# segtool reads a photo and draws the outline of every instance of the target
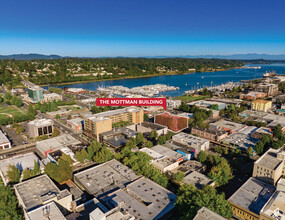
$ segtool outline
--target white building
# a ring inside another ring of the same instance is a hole
[[[11,148],[11,144],[9,140],[8,139],[0,129],[0,150]]]

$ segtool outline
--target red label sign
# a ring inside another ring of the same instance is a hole
[[[96,106],[162,106],[166,111],[166,98],[96,98]]]

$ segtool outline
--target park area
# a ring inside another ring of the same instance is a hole
[[[19,108],[15,106],[4,105],[0,105],[0,120],[3,119],[7,119],[8,117],[21,116],[22,116],[27,113],[25,109],[24,111],[23,108]]]

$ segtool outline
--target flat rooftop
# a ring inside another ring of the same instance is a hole
[[[238,132],[246,135],[249,135],[255,132],[258,128],[255,126],[248,126],[243,128]]]
[[[150,180],[143,177],[141,178],[127,185],[126,189],[121,189],[107,195],[103,200],[107,204],[112,208],[116,207],[120,205],[123,210],[128,212],[137,219],[158,219],[171,210],[175,207],[176,195],[164,188]]]
[[[265,154],[258,159],[255,163],[260,166],[268,168],[272,170],[275,170],[283,161],[277,158],[278,151],[273,149],[269,149]]]
[[[122,164],[117,160],[113,159],[103,164],[101,164],[78,173],[74,175],[75,182],[85,189],[91,195],[98,196],[111,191],[117,188],[124,188],[126,184],[138,178],[134,171]]]
[[[27,214],[29,220],[40,220],[38,219],[45,220],[66,220],[66,219],[57,206],[54,202],[51,202],[47,204],[29,212]]]
[[[199,189],[203,188],[204,185],[207,185],[213,183],[213,181],[203,174],[200,173],[196,171],[192,171],[192,172],[185,176],[182,182],[186,184],[193,185],[197,188]]]
[[[149,128],[153,130],[159,130],[167,128],[167,127],[162,125],[150,122],[145,121],[140,124],[140,125],[144,127]]]
[[[221,119],[221,120],[211,123],[210,122],[210,126],[218,127],[222,127],[233,131],[236,132],[237,132],[246,126],[244,125],[239,123],[231,122],[233,121],[228,121]]]
[[[28,210],[42,205],[42,203],[48,200],[58,196],[61,192],[60,191],[50,178],[45,174],[25,181],[18,184],[14,186],[24,204],[26,210]]]
[[[242,133],[234,133],[232,134],[231,134],[224,139],[223,138],[222,142],[227,143],[238,146],[239,148],[248,149],[249,147],[253,147],[253,149],[255,145],[258,141],[258,139],[253,138],[249,135],[246,135]]]
[[[94,122],[98,122],[107,120],[111,120],[107,117],[100,116],[94,115],[89,115],[85,116],[86,118]]]
[[[128,138],[135,137],[138,133],[135,131],[131,129],[124,127],[117,127],[119,128],[114,128],[110,131],[104,132],[99,135],[104,136],[113,136],[121,134],[125,135]]]
[[[118,135],[114,137],[111,137],[104,139],[105,142],[110,145],[116,148],[119,147],[120,147],[126,144],[129,141],[122,135]]]
[[[209,142],[209,141],[203,138],[197,137],[193,135],[181,132],[181,133],[175,135],[171,138],[175,141],[177,141],[184,144],[192,146],[190,145],[202,145],[208,142]]]
[[[40,163],[39,159],[33,152],[29,152],[31,153],[22,154],[11,157],[6,159],[0,160],[0,169],[5,178],[7,174],[7,172],[9,169],[9,165],[14,165],[21,171],[28,168],[31,169],[35,168],[34,167],[34,161],[37,161],[41,167],[42,165],[43,167],[42,163]]]
[[[82,124],[83,119],[79,118],[76,118],[72,119],[66,121],[72,124],[78,125]]]
[[[202,170],[206,169],[206,166],[203,164],[197,161],[193,160],[190,160],[186,161],[180,164],[178,168],[177,167],[177,171],[180,171],[185,173],[186,174],[192,171],[196,171],[198,172]]]
[[[275,187],[251,177],[228,199],[228,201],[254,213],[258,215],[263,207],[267,202],[275,191]]]
[[[71,180],[67,180],[69,181],[63,182],[65,183],[60,186],[61,189],[66,189],[72,194],[73,198],[74,201],[82,199],[83,195],[84,197],[84,192]]]
[[[173,164],[177,162],[177,160],[174,160],[166,156],[162,156],[164,157],[157,159],[152,162],[153,165],[158,168],[163,169],[166,167],[171,166],[169,165]]]
[[[225,218],[221,216],[216,213],[205,207],[201,207],[203,208],[199,209],[196,215],[193,219],[194,220],[226,220]]]
[[[133,112],[138,112],[143,111],[139,108],[132,107],[128,107],[126,108],[113,110],[99,113],[95,114],[94,115],[94,116],[109,117],[115,115],[126,113]]]
[[[265,134],[272,134],[271,129],[269,128],[263,127],[258,128],[255,132]]]
[[[0,129],[0,144],[9,143],[10,141],[8,139]]]
[[[29,122],[28,125],[35,125],[37,127],[49,126],[54,124],[54,122],[50,119],[36,119],[34,120]]]
[[[156,151],[155,151],[151,148],[147,148],[145,147],[141,149],[138,151],[143,152],[147,154],[152,158],[154,159],[158,159],[163,157],[165,156],[161,154]]]
[[[82,143],[72,136],[68,134],[64,134],[53,138],[37,142],[36,143],[36,147],[44,156],[46,151],[57,150],[61,148],[66,147],[69,145],[78,145]]]
[[[283,191],[276,191],[261,211],[263,213],[269,217],[270,216],[271,218],[274,214],[276,217],[276,219],[280,220],[284,220],[285,218],[285,212],[284,214],[285,206],[285,202],[284,200],[285,196],[285,192]]]
[[[179,153],[177,153],[177,152],[166,147],[161,145],[157,145],[151,148],[150,149],[160,154],[168,157],[175,160],[178,160],[183,157],[183,155]]]

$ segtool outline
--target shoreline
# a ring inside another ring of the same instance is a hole
[[[178,73],[173,72],[175,73],[160,74],[156,74],[140,76],[130,76],[119,78],[105,79],[95,80],[97,79],[92,80],[88,80],[72,82],[66,82],[54,84],[39,84],[39,86],[50,86],[57,85],[55,86],[68,85],[84,83],[88,83],[106,81],[117,80],[132,79],[141,78],[145,78],[161,76],[178,75],[182,75],[199,73],[208,72],[216,72],[225,71],[233,69],[240,69],[244,67],[232,67],[234,68],[222,69],[217,69],[210,71],[203,71],[199,72],[195,71],[196,72]]]

